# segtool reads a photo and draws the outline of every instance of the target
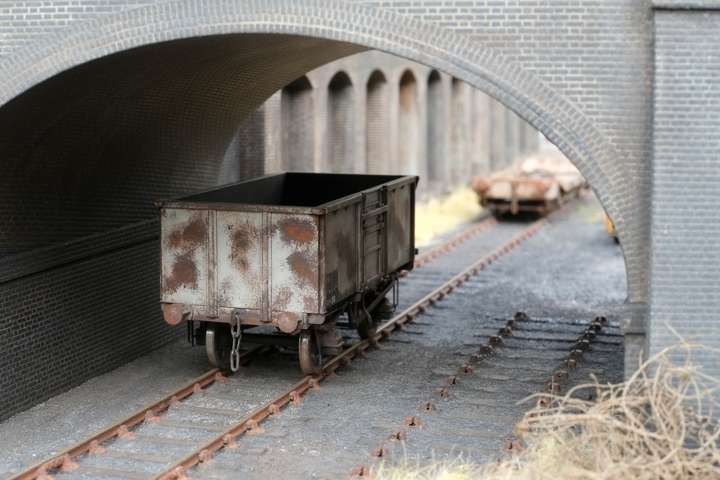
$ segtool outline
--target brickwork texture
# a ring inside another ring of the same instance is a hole
[[[652,181],[653,202],[652,211],[650,310],[648,330],[650,354],[678,342],[678,334],[687,340],[717,346],[720,341],[720,294],[718,269],[720,265],[720,211],[717,197],[720,192],[720,45],[720,10],[700,10],[680,11],[668,9],[658,11],[655,17],[655,76],[654,95]],[[714,375],[720,374],[720,359],[716,353],[706,352],[697,359]]]
[[[583,172],[618,228],[628,274],[627,330],[651,352],[668,343],[667,322],[689,335],[711,332],[705,338],[718,342],[713,301],[719,288],[713,194],[719,191],[717,129],[717,8],[716,1],[584,0],[363,1],[316,0],[30,1],[1,3],[0,9],[0,148],[0,265],[1,313],[0,341],[3,367],[23,371],[26,362],[52,363],[65,351],[82,353],[82,334],[101,336],[115,328],[136,339],[149,335],[151,344],[175,334],[148,320],[158,312],[143,311],[145,322],[118,321],[116,315],[137,319],[131,290],[146,285],[135,297],[154,303],[156,271],[152,228],[153,200],[263,171],[265,159],[282,158],[267,140],[252,147],[257,129],[268,123],[255,112],[273,93],[320,66],[367,49],[382,50],[441,72],[450,106],[465,105],[475,87],[513,111],[493,106],[489,122],[473,125],[490,132],[490,138],[522,138],[512,117],[520,116],[560,148]],[[362,122],[352,138],[329,121],[313,132],[313,144],[304,146],[305,161],[325,170],[328,150],[342,156],[367,140]],[[428,115],[428,74],[400,82],[409,89],[388,88],[389,103]],[[366,99],[367,88],[345,91],[349,96],[314,96],[315,107],[347,121],[345,109]],[[444,106],[441,113],[448,121],[446,159],[464,156],[449,146],[467,131],[451,128],[477,114]],[[414,159],[427,158],[428,144],[418,142],[400,157],[422,172],[446,171],[446,178],[462,177],[462,170],[431,167]],[[117,349],[77,359],[97,372],[128,357],[130,350]],[[390,139],[418,137],[418,125],[390,126]],[[493,140],[487,147],[488,163],[508,155],[505,143]],[[27,354],[40,344],[54,345],[42,362]],[[115,320],[98,331],[105,298]],[[21,399],[18,377],[0,387]],[[111,259],[123,252],[137,256],[120,266]],[[262,150],[254,162],[237,162],[238,157]],[[342,136],[343,152],[324,140]],[[290,105],[279,116],[290,119],[299,111]],[[0,417],[13,409],[2,395]],[[705,364],[717,374],[720,366],[709,359]],[[344,166],[369,165],[367,158]],[[402,77],[385,78],[391,88]]]

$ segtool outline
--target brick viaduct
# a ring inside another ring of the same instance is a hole
[[[237,126],[274,92],[314,68],[352,53],[374,48],[418,62],[468,83],[498,100],[544,134],[583,172],[618,228],[626,263],[629,299],[618,313],[626,325],[626,365],[632,367],[641,347],[654,353],[674,340],[671,327],[688,337],[720,344],[720,324],[715,317],[720,306],[720,215],[715,198],[720,182],[720,0],[509,0],[445,1],[233,0],[115,1],[105,0],[31,1],[5,2],[0,8],[0,163],[0,322],[1,416],[159,345],[175,333],[145,319],[157,316],[157,233],[152,200],[219,183],[223,156],[237,132]],[[701,358],[710,373],[720,373],[717,358]],[[240,175],[258,174],[261,165],[244,164]]]

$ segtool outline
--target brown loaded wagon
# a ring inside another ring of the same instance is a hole
[[[535,156],[524,159],[513,167],[489,176],[478,176],[473,179],[472,188],[478,194],[481,205],[497,216],[507,214],[516,215],[520,213],[528,213],[547,214],[580,193],[586,186],[586,182],[580,173],[569,160],[559,155]]]
[[[190,341],[205,345],[209,361],[222,369],[236,370],[238,366],[238,349],[240,341],[251,343],[297,344],[301,369],[307,373],[319,372],[323,353],[342,347],[335,330],[337,319],[344,313],[363,338],[374,334],[373,311],[385,302],[386,295],[396,284],[400,271],[412,269],[414,260],[414,200],[418,177],[338,174],[284,173],[246,181],[159,204],[161,217],[161,301],[165,321],[172,325],[187,322]]]

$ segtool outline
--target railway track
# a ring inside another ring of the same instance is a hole
[[[307,393],[316,388],[339,369],[348,365],[372,346],[373,341],[377,342],[387,339],[395,330],[402,329],[404,325],[412,322],[435,304],[443,300],[464,283],[487,267],[500,257],[508,253],[537,232],[546,222],[545,218],[535,222],[522,232],[503,245],[474,263],[379,327],[374,339],[360,340],[324,364],[322,371],[318,376],[307,376],[271,400],[262,405],[174,464],[169,469],[153,477],[158,480],[184,479],[189,469],[201,463],[210,461],[217,452],[224,448],[233,448],[236,440],[240,435],[257,433],[260,429],[260,424],[271,416],[279,414],[281,410],[291,404],[297,405]]]
[[[305,377],[271,400],[243,416],[241,420],[224,430],[212,440],[174,464],[171,468],[153,478],[182,478],[184,471],[196,464],[207,460],[212,453],[222,448],[233,448],[233,441],[238,435],[261,432],[260,423],[289,404],[298,404],[304,395],[340,367],[349,363],[357,356],[362,356],[373,342],[386,338],[392,331],[419,314],[435,302],[440,300],[454,289],[450,282],[458,281],[454,278],[380,327],[375,339],[357,342],[324,365],[323,372],[318,377]],[[68,474],[81,469],[80,458],[94,455],[113,456],[119,459],[136,459],[153,463],[161,463],[164,459],[156,458],[138,453],[123,455],[108,452],[106,445],[115,439],[138,440],[136,428],[144,424],[159,424],[162,417],[193,395],[204,392],[212,385],[227,383],[227,379],[219,369],[215,368],[196,378],[174,392],[65,450],[51,458],[37,464],[14,476],[10,480],[51,479],[53,474]],[[441,256],[450,252],[471,238],[497,225],[495,218],[489,217],[465,229],[441,244],[415,258],[415,268],[421,268]],[[92,475],[125,478],[149,478],[143,474],[119,468],[83,466],[82,472]],[[242,353],[241,362],[246,363],[269,348],[260,346]],[[206,413],[237,415],[238,411],[216,409],[207,408]],[[204,429],[202,425],[177,423],[173,424],[181,429]],[[163,437],[145,438],[141,436],[141,440],[163,443]],[[490,254],[488,263],[504,252],[501,248],[499,253]],[[167,426],[173,422],[164,421]],[[200,411],[204,407],[195,407]]]
[[[483,391],[476,388],[467,388],[475,383],[477,387],[493,375],[483,375],[483,366],[495,357],[500,357],[498,364],[511,363],[513,356],[504,350],[536,349],[530,342],[523,342],[522,338],[557,343],[553,349],[566,352],[548,373],[540,369],[533,372],[541,383],[546,378],[542,391],[535,394],[538,407],[547,409],[555,395],[561,394],[563,387],[570,381],[570,373],[578,367],[584,356],[590,352],[591,346],[602,334],[607,335],[608,322],[605,317],[597,317],[585,324],[569,324],[564,336],[552,337],[553,333],[558,334],[558,330],[539,325],[548,323],[541,319],[531,319],[525,312],[518,312],[509,320],[497,319],[500,325],[495,332],[483,336],[485,341],[477,345],[477,350],[467,356],[446,376],[430,388],[427,397],[388,430],[376,447],[369,452],[370,463],[354,467],[349,473],[350,478],[372,478],[371,464],[390,459],[396,454],[395,449],[401,450],[401,457],[407,461],[407,443],[424,434],[426,443],[436,435],[447,438],[444,434],[449,422],[438,422],[440,415],[451,417],[459,397],[476,395]],[[503,446],[507,452],[521,447],[521,439],[513,435],[509,435]],[[511,394],[494,400],[505,404],[512,398]],[[427,423],[433,426],[430,432],[422,430]],[[566,333],[579,330],[577,338]],[[516,346],[508,343],[515,339]],[[450,429],[456,429],[458,425],[454,424]],[[515,365],[505,365],[511,369]]]

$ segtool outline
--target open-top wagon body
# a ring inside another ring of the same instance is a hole
[[[288,336],[300,334],[299,342],[301,367],[309,373],[318,370],[323,347],[336,347],[335,318],[346,312],[363,337],[373,332],[371,311],[380,304],[394,284],[400,271],[412,268],[414,260],[414,198],[418,177],[303,173],[284,173],[246,181],[159,204],[161,213],[161,300],[165,321],[173,325],[188,321],[191,339],[205,344],[211,364],[236,369],[237,347],[243,331],[256,326],[273,326],[281,335],[273,335],[280,342],[288,343]]]

